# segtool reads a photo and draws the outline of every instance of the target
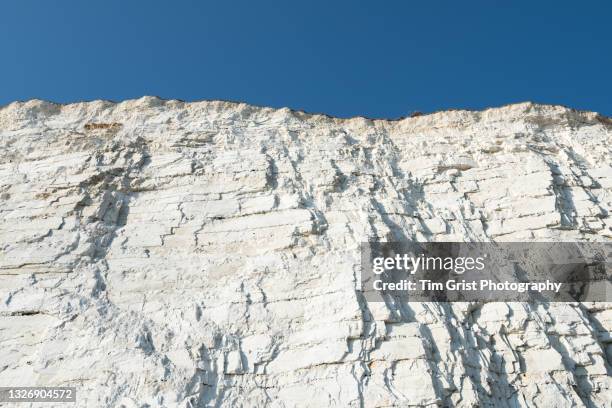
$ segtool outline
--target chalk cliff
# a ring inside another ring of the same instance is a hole
[[[527,103],[480,111],[448,111],[399,120],[345,119],[218,101],[189,103],[147,97],[118,103],[100,101],[60,105],[34,100],[0,107],[0,385],[75,385],[79,407],[315,406],[611,407],[612,303],[488,304],[367,303],[357,291],[361,241],[411,239],[426,241],[610,241],[612,237],[612,120],[593,113]]]

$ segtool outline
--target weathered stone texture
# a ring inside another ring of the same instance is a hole
[[[147,97],[115,104],[100,101],[62,106],[40,101],[10,104],[0,110],[0,385],[77,385],[79,406],[171,407],[204,406],[306,406],[611,407],[612,305],[607,303],[530,305],[515,303],[464,304],[367,304],[355,290],[360,261],[359,243],[366,240],[609,241],[612,237],[612,124],[596,114],[525,103],[479,112],[451,111],[393,121],[336,118],[222,102],[183,103]]]

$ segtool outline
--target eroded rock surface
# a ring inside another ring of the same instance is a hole
[[[612,304],[431,303],[367,304],[355,289],[360,264],[359,242],[368,240],[609,241],[612,237],[611,119],[558,107],[521,104],[479,112],[451,111],[393,121],[334,118],[225,102],[184,103],[147,97],[135,101],[78,103],[64,106],[38,101],[10,104],[0,110],[0,385],[75,385],[80,407],[314,406],[611,407]]]

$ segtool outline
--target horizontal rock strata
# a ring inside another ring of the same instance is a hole
[[[79,407],[317,406],[600,407],[611,407],[612,303],[554,303],[543,305],[515,303],[367,303],[356,289],[360,262],[359,243],[367,240],[484,241],[610,241],[612,237],[612,121],[597,114],[526,103],[478,112],[451,111],[397,120],[344,119],[224,102],[187,103],[147,97],[120,103],[98,101],[64,106],[40,101],[11,104],[0,109],[0,385],[75,385]]]

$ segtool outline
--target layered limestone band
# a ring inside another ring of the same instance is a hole
[[[448,301],[486,301],[567,302],[612,301],[611,278],[612,242],[513,242],[491,243],[433,242],[366,242],[361,244],[361,271],[359,288],[367,300],[373,302],[382,302],[400,298],[406,301]]]

